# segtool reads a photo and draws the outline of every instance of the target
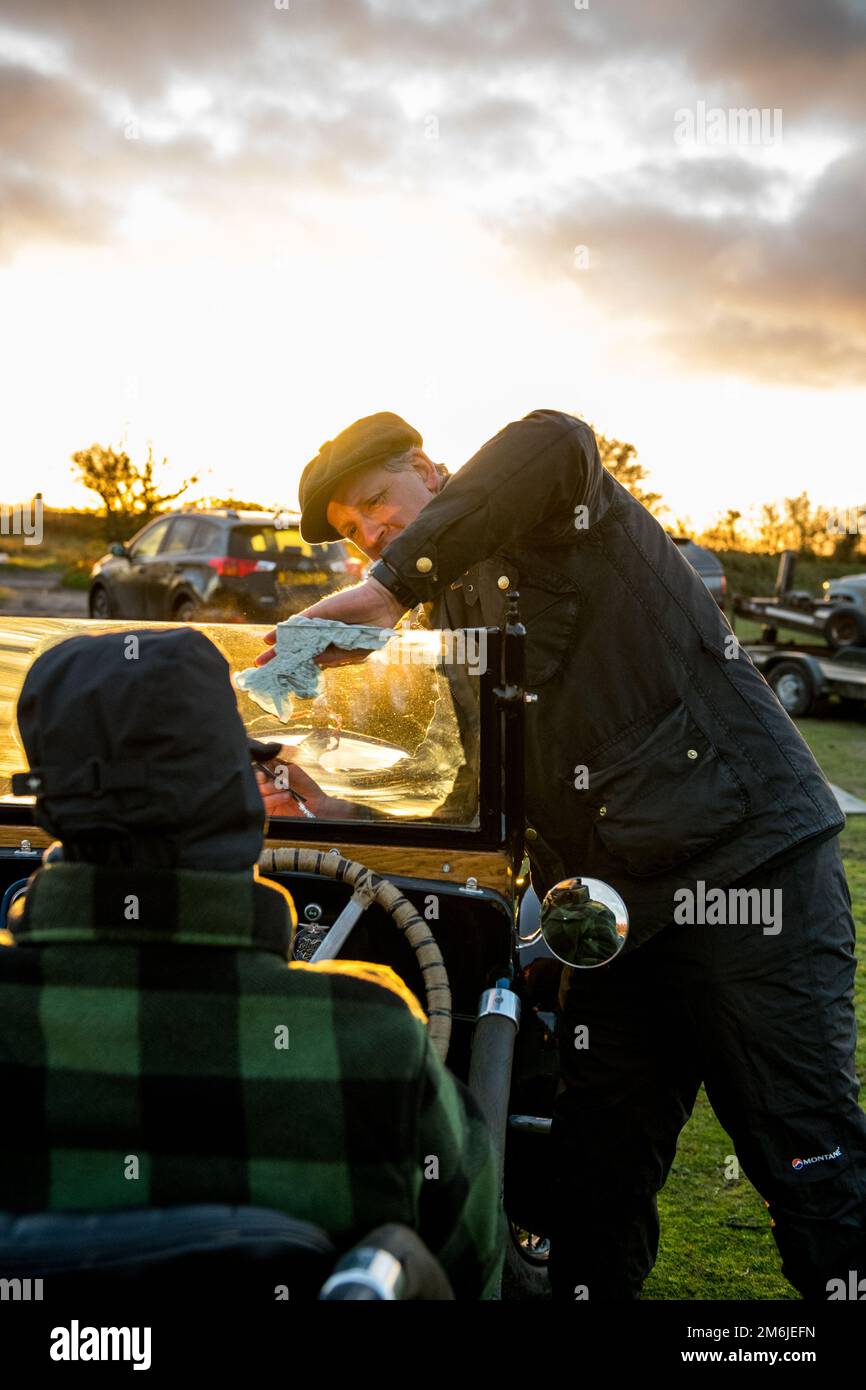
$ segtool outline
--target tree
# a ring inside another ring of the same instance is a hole
[[[811,506],[807,493],[803,492],[796,497],[784,499],[784,515],[790,548],[795,549],[799,552],[805,551],[813,534],[812,529]]]
[[[729,508],[726,512],[722,522],[726,539],[727,548],[733,550],[738,547],[737,523],[742,519],[742,514],[739,510]]]
[[[838,533],[838,519],[833,533],[839,537],[834,542],[833,555],[834,561],[855,563],[864,552],[863,542],[864,538],[857,530],[850,529]],[[862,509],[865,516],[866,509]]]
[[[126,452],[93,444],[87,449],[72,454],[73,472],[86,488],[95,492],[102,499],[106,515],[106,535],[109,542],[126,539],[132,529],[146,522],[161,509],[181,495],[197,480],[193,477],[185,481],[179,489],[170,493],[160,491],[154,474],[156,465],[150,445],[145,463],[140,467],[134,464]],[[164,457],[160,466],[164,469],[168,461]]]
[[[762,550],[771,555],[776,554],[784,548],[785,538],[785,527],[776,502],[762,504],[760,517],[758,525],[758,534]]]
[[[830,541],[830,519],[826,508],[813,507],[807,493],[803,492],[795,498],[784,498],[786,541],[787,546],[801,553],[808,552],[821,555],[831,548]]]
[[[742,518],[742,513],[735,509],[728,509],[722,516],[718,517],[714,523],[701,534],[700,541],[713,549],[732,550],[740,548],[740,539],[737,533],[737,524]]]
[[[654,516],[667,509],[662,504],[661,494],[647,491],[640,485],[647,479],[647,470],[637,459],[637,451],[634,445],[610,438],[596,431],[596,437],[602,464],[627,491],[647,508]]]

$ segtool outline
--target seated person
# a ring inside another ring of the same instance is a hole
[[[41,654],[26,676],[17,710],[39,825],[63,841],[8,914],[13,945],[0,948],[0,1083],[7,1123],[0,1158],[0,1206],[17,1213],[217,1202],[274,1208],[319,1225],[344,1250],[381,1222],[403,1222],[417,1231],[442,1264],[458,1298],[481,1298],[493,1292],[501,1259],[501,1219],[493,1150],[480,1109],[431,1049],[420,1004],[389,968],[352,962],[288,963],[296,916],[289,894],[256,874],[265,814],[225,660],[204,635],[190,628],[74,637]]]

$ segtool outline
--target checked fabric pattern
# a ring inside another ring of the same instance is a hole
[[[0,1166],[3,1208],[18,1212],[225,1202],[276,1208],[322,1227],[345,1249],[382,1221],[402,1221],[416,1229],[443,1264],[458,1297],[483,1298],[495,1288],[501,1256],[501,1219],[492,1146],[477,1103],[434,1055],[419,1003],[388,967],[341,961],[311,965],[287,961],[295,911],[286,892],[250,873],[136,871],[57,862],[39,870],[9,916],[13,945],[0,947],[0,1074],[5,1120]]]

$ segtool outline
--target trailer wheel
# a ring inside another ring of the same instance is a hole
[[[866,620],[853,604],[843,603],[834,609],[827,618],[824,627],[824,634],[829,646],[836,650],[866,644]]]
[[[803,663],[792,661],[782,661],[768,673],[767,680],[785,711],[792,717],[803,717],[811,711],[815,703],[816,693],[813,681],[808,669]]]

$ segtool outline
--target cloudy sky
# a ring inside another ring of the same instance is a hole
[[[807,488],[816,500],[845,506],[866,502],[866,147],[866,0],[354,0],[0,0],[0,458],[7,501],[41,488],[49,501],[87,506],[96,499],[71,483],[69,453],[96,440],[169,455],[174,477],[198,473],[209,490],[293,505],[299,471],[321,443],[362,413],[394,409],[420,428],[431,456],[457,467],[506,422],[539,405],[569,410],[635,445],[676,515],[701,520]]]

